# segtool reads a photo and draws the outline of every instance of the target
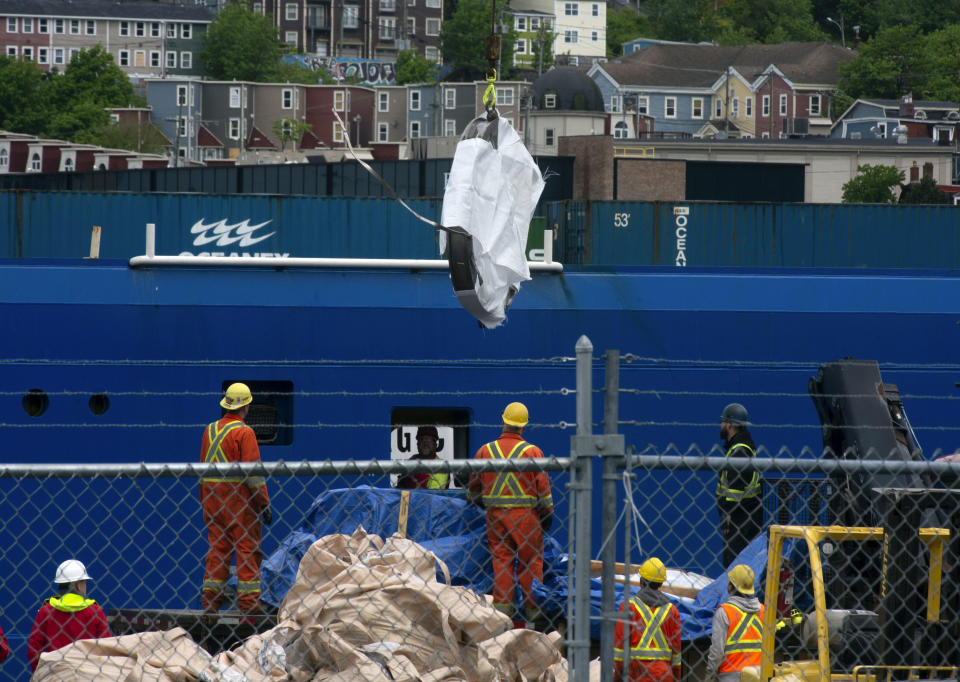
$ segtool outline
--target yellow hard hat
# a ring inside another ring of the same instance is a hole
[[[517,402],[511,402],[505,409],[502,415],[503,423],[513,426],[524,427],[529,421],[529,417],[527,408],[523,403]]]
[[[753,570],[748,566],[744,564],[738,564],[731,569],[728,574],[728,581],[741,593],[747,595],[751,595],[755,594],[754,581],[755,576]]]
[[[666,567],[659,558],[653,557],[648,559],[640,566],[639,571],[640,577],[649,582],[654,583],[663,583],[666,579]]]
[[[223,398],[219,404],[224,408],[230,410],[235,410],[252,403],[252,395],[248,385],[238,382],[230,385],[227,389]]]

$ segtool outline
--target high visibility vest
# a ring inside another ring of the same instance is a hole
[[[47,601],[54,608],[60,611],[69,613],[81,611],[96,603],[95,600],[88,599],[80,595],[68,592],[62,595],[52,597]]]
[[[222,444],[228,433],[238,428],[246,426],[242,421],[231,421],[218,430],[218,422],[212,422],[207,426],[208,447],[203,459],[203,463],[230,463],[222,449]],[[245,483],[252,490],[265,485],[265,477],[227,477],[225,478],[203,478],[202,481],[206,483]]]
[[[669,614],[671,604],[665,604],[652,609],[645,603],[637,599],[631,599],[630,604],[637,612],[644,625],[643,632],[636,646],[630,645],[629,657],[631,660],[650,661],[667,661],[673,667],[681,665],[680,654],[672,650],[662,630],[662,626]],[[623,649],[614,648],[614,660],[623,661]]]
[[[434,473],[429,475],[426,485],[426,489],[446,489],[449,485],[449,473]]]
[[[483,502],[486,508],[494,507],[509,508],[529,508],[536,507],[538,503],[537,497],[525,490],[521,484],[516,472],[503,471],[498,473],[489,491],[484,491]],[[499,445],[498,441],[494,441],[486,445],[492,459],[519,459],[526,450],[533,446],[527,442],[520,440],[506,456]]]
[[[764,611],[762,604],[758,613],[746,613],[733,604],[727,603],[721,605],[730,620],[724,648],[724,658],[718,669],[718,673],[740,671],[747,667],[761,665],[761,654],[762,622]]]
[[[745,490],[731,488],[728,483],[728,471],[722,471],[719,480],[716,492],[716,495],[728,501],[739,501],[750,498],[757,497],[760,493],[760,477],[758,472],[754,471],[748,484]],[[724,455],[728,459],[736,448],[745,448],[748,452],[751,458],[756,456],[755,450],[745,443],[737,443],[730,447]]]

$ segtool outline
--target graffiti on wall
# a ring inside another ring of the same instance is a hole
[[[379,60],[330,56],[324,57],[305,55],[286,55],[285,60],[314,70],[325,69],[335,78],[357,78],[365,85],[394,85],[396,80],[396,63]]]

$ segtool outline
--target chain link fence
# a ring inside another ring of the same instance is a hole
[[[470,420],[429,423],[453,443],[468,425],[484,434],[452,460],[408,460],[415,421],[390,433],[404,458],[263,463],[255,465],[146,464],[0,465],[0,512],[5,520],[2,626],[13,650],[0,675],[13,680],[29,679],[28,645],[38,608],[55,593],[54,572],[65,558],[80,559],[90,575],[86,593],[103,608],[115,642],[79,643],[43,656],[36,679],[382,680],[625,679],[632,668],[628,643],[645,631],[643,615],[629,617],[633,604],[648,597],[637,568],[653,556],[664,563],[663,602],[677,609],[678,627],[663,626],[665,657],[682,680],[703,680],[731,665],[730,630],[717,631],[715,617],[730,597],[728,570],[741,563],[750,567],[758,617],[742,636],[758,679],[776,675],[818,680],[857,672],[892,678],[956,679],[960,651],[960,533],[960,463],[922,452],[901,406],[908,399],[875,382],[868,391],[829,383],[777,396],[743,385],[736,391],[692,391],[689,367],[668,382],[661,364],[612,351],[601,361],[584,338],[578,349],[576,388],[542,398],[567,401],[574,416],[547,439],[541,429],[525,434],[534,445],[549,441],[544,460],[481,461],[469,458],[478,445],[497,436],[497,425]],[[222,610],[209,614],[200,608],[208,541],[198,490],[200,477],[265,477],[273,520],[263,528],[259,613],[238,610],[238,575],[231,571]],[[468,480],[483,473],[544,473],[550,482],[555,513],[542,545],[543,568],[531,585],[532,602],[516,587],[511,612],[495,607],[486,511],[467,500]],[[741,401],[760,414],[791,409],[802,398],[814,403],[819,424],[761,423],[746,426],[759,443],[755,457],[735,457],[702,435],[720,428],[720,408]],[[396,489],[397,478],[409,474],[446,474],[451,488],[436,491]],[[727,506],[717,501],[723,475],[729,489],[756,476],[755,491]],[[710,419],[688,421],[683,415],[694,399],[718,404]],[[685,428],[698,435],[698,443],[678,447],[672,435]],[[337,428],[384,433],[384,425],[358,423]],[[636,657],[635,680],[652,659]],[[567,455],[558,445],[575,428]],[[953,427],[926,423],[924,428],[948,432]]]

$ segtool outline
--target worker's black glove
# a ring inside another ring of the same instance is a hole
[[[540,524],[542,529],[544,533],[548,532],[552,526],[553,518],[553,511],[548,511],[546,512],[540,512]]]
[[[265,506],[262,510],[261,514],[262,520],[264,524],[269,525],[272,523],[272,512],[269,506]]]

